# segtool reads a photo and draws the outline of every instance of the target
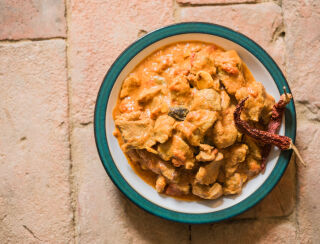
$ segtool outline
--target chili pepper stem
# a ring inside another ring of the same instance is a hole
[[[306,164],[302,158],[302,157],[296,146],[291,142],[290,147],[289,149],[293,149],[293,150],[298,158],[300,160],[297,160],[298,163],[299,161],[301,165],[302,164],[305,168],[306,166]]]
[[[284,93],[286,97],[286,98],[290,100],[289,97],[289,95],[288,94],[285,86],[283,86]]]

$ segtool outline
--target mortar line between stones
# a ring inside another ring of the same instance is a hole
[[[58,36],[56,37],[40,38],[28,38],[15,40],[11,39],[4,39],[0,40],[0,43],[3,44],[12,44],[16,43],[33,42],[43,41],[54,40],[66,40],[66,37]]]
[[[265,3],[263,2],[237,2],[231,3],[233,2],[227,3],[185,3],[177,2],[177,5],[180,7],[197,7],[220,6],[240,5],[254,4]],[[272,1],[266,1],[269,2],[274,2]]]
[[[68,4],[68,0],[64,0],[65,6],[66,31],[66,67],[67,83],[68,105],[68,111],[67,111],[69,130],[68,130],[69,152],[70,167],[69,168],[69,176],[70,198],[70,205],[72,212],[72,232],[73,243],[76,243],[76,188],[75,181],[73,173],[74,173],[73,165],[72,150],[72,141],[71,143],[72,137],[73,125],[71,115],[71,83],[70,85],[71,78],[70,74],[69,53],[69,23]]]
[[[298,209],[299,199],[298,200],[299,193],[299,189],[298,172],[298,168],[296,167],[296,163],[295,163],[297,159],[296,159],[295,155],[292,155],[292,157],[295,157],[294,160],[290,163],[294,163],[295,165],[295,181],[294,179],[295,187],[295,203],[293,211],[294,221],[295,227],[296,227],[295,231],[297,240],[299,240],[300,227],[299,225],[298,214],[297,207]],[[280,0],[281,13],[282,19],[283,32],[286,33],[285,37],[284,35],[283,38],[285,51],[284,54],[284,62],[285,76],[287,76],[287,36],[286,30],[287,32],[284,16],[284,10],[282,2],[282,0]]]

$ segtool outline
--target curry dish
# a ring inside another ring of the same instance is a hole
[[[190,200],[203,199],[215,199],[225,195],[239,194],[246,182],[262,171],[261,165],[263,144],[252,138],[239,132],[234,121],[233,114],[237,104],[243,99],[248,97],[241,118],[253,126],[262,130],[266,129],[269,122],[272,108],[275,103],[274,98],[268,94],[262,84],[256,81],[235,50],[226,51],[216,45],[202,42],[180,42],[165,47],[152,54],[142,61],[126,78],[123,82],[116,107],[113,114],[116,127],[115,135],[136,173],[159,192],[172,196]]]

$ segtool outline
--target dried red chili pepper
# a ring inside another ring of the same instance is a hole
[[[300,155],[297,149],[292,142],[292,141],[289,137],[285,136],[281,136],[270,132],[257,129],[252,127],[245,121],[241,120],[240,116],[243,109],[245,103],[248,98],[248,97],[244,99],[237,105],[237,106],[234,112],[234,118],[235,124],[240,132],[241,132],[265,144],[269,144],[274,145],[278,147],[282,150],[286,150],[293,149],[297,155],[303,165],[305,165],[305,164]]]
[[[286,105],[291,101],[292,97],[292,95],[287,93],[285,87],[283,87],[284,91],[284,94],[282,94],[279,101],[273,106],[270,121],[268,125],[268,132],[275,134],[277,133],[279,129],[281,124],[282,118]],[[263,147],[262,152],[262,158],[261,167],[262,171],[264,169],[266,164],[267,158],[271,150],[271,144],[267,144]]]

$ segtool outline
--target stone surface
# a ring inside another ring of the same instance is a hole
[[[70,196],[69,169],[68,115],[67,110],[68,109],[65,53],[65,40],[51,40],[38,42],[27,42],[11,44],[0,44],[0,131],[0,176],[1,180],[0,187],[0,243],[69,243],[73,238],[72,215]]]
[[[212,6],[190,7],[181,8],[179,21],[202,21],[209,22],[226,26],[242,33],[253,39],[255,41],[268,51],[271,55],[283,69],[285,56],[284,55],[285,48],[284,47],[284,41],[280,34],[282,32],[283,24],[280,6],[272,2],[266,2],[268,3],[254,4],[226,5],[227,6]]]
[[[285,26],[287,35],[286,34],[287,62],[288,80],[290,81],[295,99],[299,103],[297,104],[299,115],[306,118],[320,121],[320,102],[319,98],[320,90],[320,81],[319,83],[320,71],[319,67],[320,65],[320,27],[320,1],[315,0],[311,1],[295,1],[285,0],[283,2]]]
[[[57,37],[65,37],[66,35],[65,9],[64,0],[1,0],[0,5],[0,39],[15,39],[13,40],[22,39],[46,38]]]
[[[198,5],[215,4],[225,4],[242,3],[252,3],[258,1],[256,0],[177,0],[178,3],[187,4]]]
[[[173,22],[173,5],[172,0],[156,1],[139,0],[129,1],[120,1],[116,0],[108,1],[103,1],[71,1],[68,8],[69,16],[69,37],[70,53],[69,57],[71,82],[72,100],[71,110],[72,112],[72,120],[76,123],[87,123],[92,121],[95,102],[99,87],[109,67],[118,55],[144,31],[150,31]]]
[[[287,220],[270,219],[268,220],[251,220],[231,221],[214,224],[200,225],[192,225],[192,239],[191,243],[195,244],[208,243],[227,244],[236,243],[243,244],[252,243],[267,244],[271,243],[278,244],[298,244],[296,233],[296,226],[291,222]]]
[[[283,7],[286,32],[287,63],[288,77],[292,88],[296,103],[298,112],[298,124],[297,145],[300,150],[303,157],[307,164],[307,168],[299,168],[298,173],[298,202],[297,207],[300,238],[301,243],[320,243],[320,219],[319,202],[320,196],[318,184],[320,177],[320,159],[319,155],[320,141],[319,143],[320,129],[319,123],[320,117],[320,102],[319,98],[320,90],[320,85],[319,80],[320,72],[319,68],[320,64],[320,37],[320,2],[315,0],[311,1],[297,1],[283,0]]]
[[[151,215],[145,212],[126,199],[113,184],[107,175],[98,156],[93,135],[93,126],[89,125],[73,129],[72,139],[73,147],[72,151],[74,167],[75,177],[77,184],[76,188],[78,192],[76,220],[77,221],[76,240],[80,243],[180,243],[186,243],[189,237],[188,232],[188,225],[167,221]]]
[[[301,243],[320,243],[320,212],[319,205],[320,193],[319,189],[320,169],[320,157],[319,153],[320,143],[319,139],[320,137],[320,128],[319,124],[310,123],[309,121],[304,123],[300,123],[298,129],[297,144],[303,158],[306,162],[308,166],[305,168],[298,168],[298,202],[297,207],[300,239]]]
[[[240,215],[235,218],[239,219],[256,218],[271,217],[275,217],[288,216],[293,213],[295,205],[296,195],[296,183],[295,156],[293,156],[284,174],[281,179],[277,185],[262,201],[252,208]]]

